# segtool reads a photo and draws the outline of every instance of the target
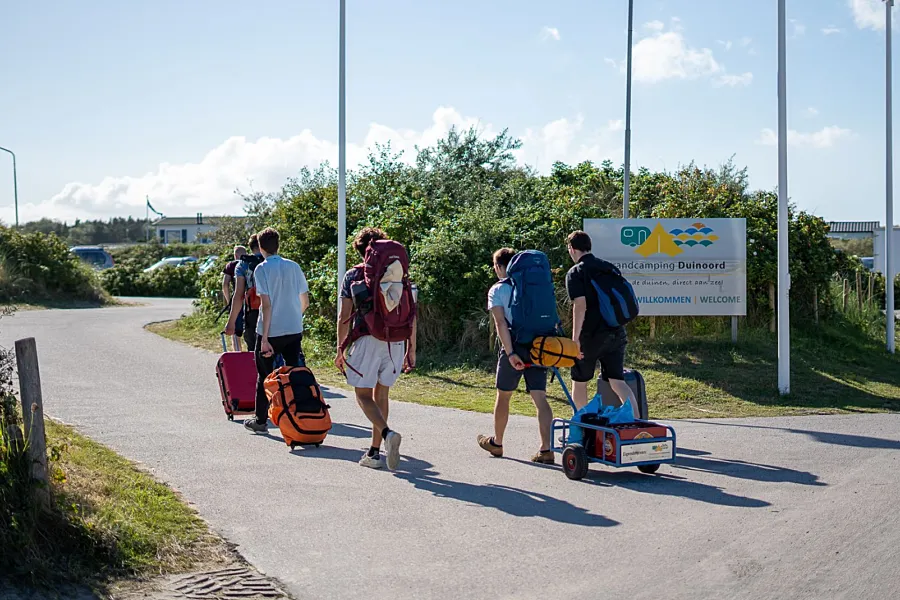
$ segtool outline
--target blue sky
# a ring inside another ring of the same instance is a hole
[[[17,152],[21,221],[47,216],[67,220],[125,215],[144,216],[144,196],[167,215],[240,213],[235,188],[274,190],[302,166],[336,159],[338,26],[337,0],[268,0],[254,4],[229,0],[156,0],[152,2],[34,0],[4,4],[0,16],[0,144]],[[525,141],[520,160],[545,171],[554,161],[623,160],[624,76],[621,67],[626,48],[627,0],[461,0],[447,2],[348,0],[348,158],[351,164],[364,159],[366,146],[387,140],[410,155],[415,144],[432,143],[452,125],[476,124],[488,134],[507,128]],[[691,161],[716,166],[732,156],[738,165],[748,167],[753,187],[774,189],[777,179],[777,153],[769,131],[776,128],[776,1],[636,0],[633,123],[633,166],[672,170]],[[831,219],[884,221],[884,17],[880,0],[789,0],[788,76],[790,197],[802,208]],[[10,157],[0,154],[0,220],[13,221]]]

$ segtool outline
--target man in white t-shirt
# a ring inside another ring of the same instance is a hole
[[[488,294],[488,308],[494,321],[500,345],[496,376],[497,395],[494,410],[494,436],[478,435],[478,445],[495,457],[503,456],[503,438],[508,421],[510,400],[524,375],[527,390],[530,394],[537,410],[542,447],[530,458],[533,462],[552,464],[555,456],[551,449],[551,436],[552,410],[546,398],[547,370],[541,367],[525,366],[530,360],[530,346],[515,343],[510,332],[512,321],[511,309],[512,285],[507,278],[507,267],[516,253],[512,248],[502,248],[493,254],[493,267],[499,281],[492,286]]]
[[[261,300],[261,310],[256,332],[259,340],[255,350],[255,354],[258,376],[256,398],[256,416],[246,420],[243,426],[256,433],[267,432],[269,402],[264,390],[264,380],[274,369],[276,354],[280,354],[288,367],[304,366],[305,360],[302,350],[303,314],[309,306],[308,285],[304,274],[298,263],[278,256],[279,234],[275,229],[268,228],[259,233],[258,238],[260,250],[265,260],[255,268],[253,273],[254,283]]]

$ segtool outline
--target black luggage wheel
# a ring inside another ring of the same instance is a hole
[[[295,450],[297,446],[300,446],[304,444],[299,444],[295,442],[294,442],[290,444],[290,448],[291,450]],[[316,448],[320,448],[321,443],[316,443],[312,445]]]
[[[234,419],[234,415],[232,414],[228,414],[227,417],[228,421],[233,421]]]
[[[584,448],[581,444],[572,444],[567,446],[563,452],[562,457],[563,469],[566,476],[572,480],[580,480],[587,474],[589,465],[587,454]]]
[[[645,465],[639,465],[638,468],[639,471],[646,474],[653,474],[657,472],[660,468],[660,464],[647,464]]]

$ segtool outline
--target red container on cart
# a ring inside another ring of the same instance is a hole
[[[626,441],[668,437],[668,430],[664,427],[652,422],[638,422],[608,426],[616,430],[621,440]],[[617,452],[617,444],[615,436],[611,433],[600,431],[595,431],[595,442],[594,446],[596,457],[615,463]]]

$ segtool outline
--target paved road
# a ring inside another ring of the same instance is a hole
[[[491,416],[398,403],[391,411],[391,424],[404,435],[402,468],[394,474],[363,469],[355,463],[368,441],[363,417],[353,402],[332,392],[334,430],[325,448],[292,452],[276,437],[254,436],[223,417],[214,375],[215,355],[164,340],[141,329],[146,322],[175,318],[190,308],[185,301],[158,300],[145,307],[19,313],[0,322],[0,343],[34,335],[41,358],[47,411],[138,462],[183,492],[207,520],[261,570],[284,581],[298,599],[596,598],[607,592],[619,597],[664,599],[727,598],[885,598],[896,589],[900,524],[897,512],[900,415],[865,415],[676,423],[681,449],[678,466],[664,466],[658,477],[594,467],[585,482],[569,482],[559,469],[527,464],[536,434],[533,420],[514,417],[507,439],[508,459],[490,459],[474,443],[475,434],[489,430]]]

